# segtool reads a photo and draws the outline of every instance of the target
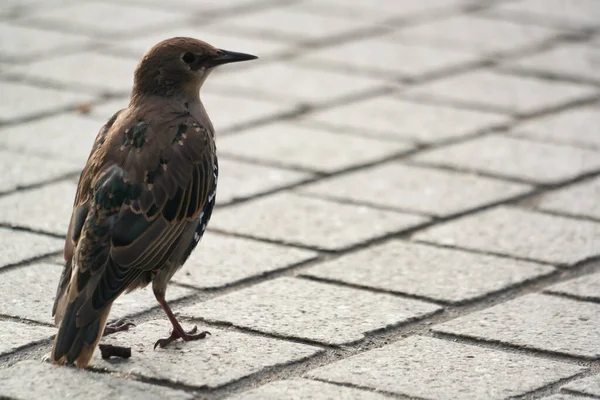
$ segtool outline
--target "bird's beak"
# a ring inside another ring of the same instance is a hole
[[[209,62],[211,66],[215,66],[229,63],[245,61],[257,59],[258,57],[254,55],[236,52],[219,49],[215,57],[212,58]]]

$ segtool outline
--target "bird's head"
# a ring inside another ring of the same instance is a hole
[[[134,78],[134,94],[146,94],[164,96],[182,95],[197,96],[201,86],[210,72],[217,66],[229,63],[251,60],[258,58],[253,55],[218,49],[205,42],[196,39],[184,37],[176,37],[160,42],[146,52],[136,68]]]

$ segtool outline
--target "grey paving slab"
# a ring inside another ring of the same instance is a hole
[[[0,180],[0,192],[5,192],[12,191],[16,189],[57,179],[80,170],[76,163],[44,159],[29,155],[24,155],[9,151],[0,150],[0,169],[3,173],[2,180]]]
[[[408,165],[393,161],[339,176],[322,180],[299,189],[303,192],[326,198],[349,200],[361,203],[395,208],[439,216],[444,216],[462,212],[488,204],[501,201],[531,191],[532,187],[528,185],[510,183],[494,179],[479,177],[469,174]]]
[[[537,142],[501,135],[490,135],[468,141],[428,151],[421,152],[410,158],[418,163],[476,171],[543,184],[553,184],[569,180],[594,171],[600,170],[600,151],[584,149],[550,143]]]
[[[210,227],[233,233],[324,249],[342,249],[386,234],[411,228],[427,221],[425,217],[396,212],[379,210],[361,206],[336,203],[332,201],[306,197],[291,193],[278,193],[217,211]]]
[[[20,362],[9,368],[0,370],[0,383],[3,395],[9,396],[20,399],[36,399],[61,400],[67,398],[81,398],[98,400],[107,398],[118,399],[144,398],[149,400],[178,399],[193,399],[192,395],[182,391],[165,387],[112,376],[74,368],[62,368],[31,360]]]
[[[225,204],[237,199],[247,198],[257,194],[264,193],[284,186],[291,185],[310,178],[314,176],[313,174],[273,167],[268,167],[246,162],[232,160],[224,157],[219,157],[219,182],[217,194],[217,204]]]
[[[413,336],[407,339],[310,371],[307,376],[323,380],[366,387],[395,393],[401,395],[430,399],[445,399],[452,398],[485,400],[503,399],[524,394],[574,375],[584,370],[583,367],[511,353],[452,342],[433,338]]]
[[[301,338],[328,344],[344,344],[362,340],[366,333],[423,318],[441,310],[441,307],[421,301],[400,298],[389,295],[342,287],[301,279],[285,277],[265,282],[200,303],[181,309],[181,315],[191,318],[202,318],[206,320],[225,322],[259,331],[287,337]]]
[[[556,394],[546,397],[542,398],[545,400],[581,400],[581,397],[567,394]]]
[[[494,256],[477,254],[396,240],[387,242],[319,264],[301,273],[305,275],[367,287],[428,298],[449,303],[460,303],[474,300],[501,290],[506,289],[549,274],[555,271],[554,267],[527,262],[517,261]]]
[[[4,228],[0,228],[0,269],[5,266],[48,254],[62,250],[64,244],[62,240],[51,237],[20,231],[15,231]]]
[[[368,22],[315,12],[304,12],[302,7],[291,3],[291,5],[241,14],[224,19],[223,27],[240,33],[268,37],[275,37],[292,41],[311,41],[340,36],[347,34],[359,29],[363,29],[369,26]]]
[[[55,329],[50,327],[33,325],[18,322],[8,321],[0,321],[0,330],[2,333],[3,339],[0,343],[0,355],[15,351],[25,346],[40,342],[51,338],[55,333]]]
[[[478,71],[465,73],[419,85],[406,90],[409,94],[469,105],[483,105],[499,111],[521,114],[530,114],[547,108],[554,107],[596,94],[596,90],[588,86],[554,81],[546,81],[530,77],[524,77],[485,71]]]
[[[9,70],[24,76],[55,82],[77,88],[84,88],[90,91],[95,92],[129,93],[133,85],[134,70],[137,64],[136,60],[104,54],[94,51],[89,51],[43,60],[35,61],[24,66],[15,67]]]
[[[598,26],[598,21],[600,21],[600,9],[596,0],[575,0],[567,2],[563,0],[525,0],[527,1],[507,2],[499,2],[495,8],[501,15],[511,16],[517,18],[521,18],[546,24],[551,24],[570,27],[578,29]]]
[[[577,380],[570,382],[563,386],[563,390],[580,394],[585,395],[596,396],[600,397],[600,375],[594,375],[583,379]]]
[[[230,397],[233,400],[278,400],[282,399],[293,400],[335,400],[339,399],[356,400],[384,400],[392,398],[381,394],[367,391],[359,389],[341,386],[307,379],[291,379],[273,382]]]
[[[583,302],[535,293],[526,295],[499,305],[463,316],[432,328],[437,332],[469,337],[481,340],[496,342],[590,359],[600,359],[600,351],[597,345],[600,336],[597,327],[600,322],[600,304]]]
[[[595,128],[600,122],[600,112],[597,106],[582,107],[548,115],[530,120],[518,125],[512,133],[518,136],[522,136],[541,141],[553,142],[573,145],[595,149],[600,149],[600,136]]]
[[[394,77],[417,78],[464,66],[472,65],[480,60],[476,54],[467,51],[450,48],[437,48],[409,41],[403,41],[401,37],[396,37],[387,35],[353,41],[333,47],[327,47],[307,52],[305,56],[298,58],[299,62],[309,65],[318,64],[323,64],[344,69],[349,69],[359,72],[371,73],[376,76],[384,74]]]
[[[558,75],[576,79],[588,79],[593,81],[600,82],[600,73],[597,66],[600,62],[600,49],[586,44],[570,44],[551,49],[545,52],[527,56],[505,64],[506,68],[531,71],[542,73]]]
[[[185,27],[127,40],[113,45],[117,49],[124,49],[140,57],[149,49],[157,43],[171,37],[192,37],[200,39],[218,48],[254,54],[258,55],[261,59],[267,57],[281,54],[291,50],[293,46],[284,42],[280,41],[275,38],[263,37],[250,37],[246,35],[241,35],[233,33],[216,22],[202,27]]]
[[[421,16],[430,16],[436,14],[447,13],[450,11],[457,11],[465,2],[461,0],[431,0],[424,2],[409,0],[399,0],[391,2],[379,2],[375,8],[369,3],[360,1],[330,0],[317,1],[301,2],[298,7],[309,11],[326,13],[351,18],[365,19],[366,18],[376,21],[391,19],[410,18]]]
[[[89,43],[89,38],[80,35],[63,33],[40,29],[33,26],[28,26],[24,27],[12,24],[9,22],[2,22],[0,25],[0,37],[7,38],[11,40],[3,40],[0,44],[0,55],[14,60],[23,61],[27,61],[36,60],[45,55],[50,55],[57,51],[62,51],[66,49],[79,48],[84,46]]]
[[[38,24],[66,31],[76,31],[93,35],[116,35],[126,33],[135,33],[147,29],[157,28],[156,26],[172,24],[183,21],[186,13],[177,13],[172,10],[158,10],[147,7],[137,6],[120,3],[116,3],[96,1],[74,3],[57,9],[42,9],[29,14],[26,18],[20,20],[23,25]]]
[[[203,12],[212,13],[239,8],[262,2],[255,0],[232,0],[227,2],[223,2],[211,0],[173,0],[167,3],[161,0],[128,0],[129,3],[142,5],[145,6],[152,6],[158,8],[169,9],[174,8],[191,12]]]
[[[53,159],[74,162],[83,166],[88,158],[94,139],[103,124],[74,114],[61,114],[57,116],[36,120],[22,124],[10,126],[0,130],[0,145],[9,150],[24,154],[30,154]]]
[[[535,200],[536,207],[540,209],[570,215],[594,218],[600,220],[600,202],[597,200],[600,199],[600,177],[580,183],[559,190],[546,193],[539,198]]]
[[[384,97],[375,97],[334,107],[316,111],[307,115],[304,120],[310,122],[316,122],[332,127],[341,131],[348,131],[370,136],[417,141],[423,143],[433,143],[464,136],[506,124],[510,119],[503,115],[477,111],[448,107],[403,99],[388,95]]]
[[[249,94],[257,98],[270,99],[278,101],[282,104],[317,104],[355,95],[381,87],[386,83],[384,80],[337,71],[333,71],[300,65],[296,62],[272,62],[257,60],[252,68],[233,70],[212,76],[205,86],[210,90],[214,89],[227,90],[231,92]],[[389,83],[396,87],[400,86]]]
[[[3,93],[4,99],[0,104],[0,121],[8,121],[17,119],[33,117],[44,113],[57,112],[64,109],[87,103],[94,98],[90,95],[77,92],[44,88],[23,83],[0,81],[0,92]]]
[[[98,121],[95,123],[100,126],[105,123],[118,111],[122,109],[127,107],[129,103],[129,97],[118,97],[111,100],[97,104],[86,107],[85,113],[78,113],[87,118],[92,118]]]
[[[76,191],[76,183],[69,181],[64,181],[48,185],[38,188],[20,191],[0,197],[0,223],[15,227],[27,228],[37,231],[66,236],[71,215]]]
[[[219,149],[221,153],[259,161],[266,161],[292,167],[296,167],[323,172],[331,172],[350,167],[379,160],[384,158],[413,148],[412,144],[404,142],[393,142],[333,132],[314,127],[301,126],[297,124],[285,122],[279,122],[250,129],[243,132],[228,136],[219,139]]]
[[[0,314],[18,318],[27,319],[44,323],[53,324],[53,318],[51,313],[58,283],[62,269],[62,265],[47,263],[37,263],[18,268],[0,273]],[[109,320],[131,316],[158,306],[151,289],[142,289],[119,297],[112,307]],[[191,290],[174,285],[170,285],[167,294],[167,300],[172,301],[180,299],[191,294]]]
[[[103,361],[97,351],[92,366],[127,373],[199,387],[215,388],[273,367],[301,361],[323,351],[317,347],[219,329],[210,328],[211,335],[205,339],[186,343],[176,342],[164,349],[152,349],[157,339],[168,336],[171,326],[169,322],[159,321],[150,321],[139,325],[129,331],[111,335],[106,338],[107,343],[132,347],[132,358],[121,362]],[[201,331],[207,327],[199,327]]]
[[[551,286],[545,289],[545,292],[568,295],[579,298],[583,300],[597,301],[600,302],[600,273],[594,273],[596,274],[587,275],[560,283]]]
[[[428,228],[414,235],[413,239],[445,245],[514,256],[552,263],[561,263],[572,264],[600,254],[600,224],[524,210],[511,207],[501,206],[492,209],[463,217],[459,219]]]
[[[556,36],[560,31],[555,29],[510,21],[505,21],[497,19],[484,18],[468,15],[458,15],[448,18],[435,20],[400,29],[396,35],[400,39],[408,40],[418,43],[427,43],[440,46],[471,51],[484,55],[494,53],[521,50],[539,44]]]
[[[192,254],[179,274],[175,275],[174,281],[200,288],[215,288],[227,286],[248,278],[256,277],[304,261],[314,258],[317,254],[316,252],[271,244],[243,238],[232,237],[212,232],[208,232],[202,239],[197,248]]]

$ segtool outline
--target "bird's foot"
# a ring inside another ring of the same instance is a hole
[[[207,335],[211,335],[209,331],[204,331],[197,333],[198,329],[196,325],[191,330],[187,332],[183,331],[183,335],[175,329],[172,330],[171,335],[167,338],[159,339],[154,346],[154,350],[158,345],[162,348],[166,347],[170,343],[180,338],[184,341],[190,341],[202,339],[206,338]]]
[[[135,327],[135,324],[131,322],[127,321],[123,319],[119,319],[111,323],[106,325],[105,330],[104,328],[103,336],[109,335],[114,333],[124,331],[128,331],[131,327]]]

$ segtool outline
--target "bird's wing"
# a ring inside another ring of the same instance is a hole
[[[151,117],[147,119],[126,116],[117,119],[90,157],[81,177],[68,239],[73,242],[76,262],[70,281],[68,297],[70,304],[85,291],[87,300],[78,311],[78,326],[94,319],[98,312],[108,305],[145,271],[153,271],[162,267],[177,247],[183,230],[188,222],[196,219],[209,199],[210,189],[214,182],[215,151],[211,133],[200,125],[189,114],[163,121]],[[91,214],[90,209],[97,206],[92,194],[97,179],[107,167],[115,164],[122,168],[131,182],[141,182],[142,189],[140,195],[121,205],[115,210],[110,222],[110,239],[102,242],[87,224]]]

